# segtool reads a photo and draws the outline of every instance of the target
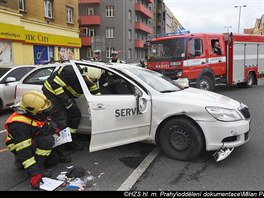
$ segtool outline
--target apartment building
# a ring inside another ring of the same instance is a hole
[[[252,34],[264,35],[264,14],[262,14],[261,17],[256,19],[255,25],[252,30]]]
[[[80,37],[82,40],[82,46],[80,54],[80,59],[90,59],[92,56],[92,51],[96,49],[101,49],[101,57],[103,61],[108,61],[112,51],[119,51],[119,58],[128,62],[136,62],[145,56],[144,42],[148,40],[153,33],[153,0],[79,0],[79,13]]]
[[[164,32],[161,33],[164,33],[173,32],[177,30],[182,28],[182,26],[178,20],[176,18],[170,9],[165,5],[164,4],[165,9],[164,14],[164,20],[165,28]]]
[[[72,59],[79,59],[79,55],[81,44],[81,40],[79,37],[78,10],[78,1],[74,0],[59,0],[61,1],[52,0],[0,0],[0,65],[40,64],[49,61]]]

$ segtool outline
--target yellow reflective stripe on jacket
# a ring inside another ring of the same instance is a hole
[[[32,138],[28,139],[16,144],[15,147],[16,147],[16,151],[19,151],[23,149],[32,145],[31,139]]]
[[[51,89],[51,85],[47,82],[49,81],[45,81],[44,83],[44,87],[50,91],[50,92],[55,94],[52,88]]]
[[[11,119],[11,122],[21,122],[25,123],[29,125],[35,126],[39,126],[38,123],[33,120],[22,115],[20,116],[16,116]]]
[[[77,98],[81,96],[82,94],[77,93],[71,86],[66,86],[65,88],[75,97]]]
[[[97,90],[97,88],[96,84],[93,84],[93,85],[89,87],[89,89],[91,92]]]
[[[39,155],[40,156],[49,156],[51,152],[51,150],[45,150],[37,148],[35,152],[35,154]]]
[[[66,85],[66,84],[59,76],[55,76],[54,81],[55,82],[62,87],[65,87]]]
[[[47,90],[48,88],[49,92],[50,92],[54,94],[54,95],[58,95],[63,93],[64,91],[62,87],[60,87],[55,90],[53,90],[53,89],[49,83],[48,81],[45,81],[44,85]]]
[[[8,134],[6,138],[6,141],[9,141],[14,138],[12,136],[11,134]]]
[[[35,156],[32,157],[28,159],[23,162],[22,161],[22,165],[23,165],[25,169],[32,165],[36,163],[36,161],[34,157]]]
[[[63,65],[58,71],[58,74],[60,74],[64,67]]]
[[[16,149],[16,147],[14,143],[13,143],[11,143],[6,146],[10,151],[12,151]]]
[[[59,95],[63,93],[64,91],[65,90],[61,87],[65,87],[73,96],[77,98],[81,96],[82,94],[77,93],[71,86],[65,84],[64,81],[62,81],[57,75],[54,79],[54,83],[55,81],[58,85],[62,86],[54,90],[53,90],[51,86],[48,82],[49,81],[45,81],[44,85],[49,91],[55,95]]]
[[[36,126],[44,126],[42,125],[46,122],[36,121],[38,120],[32,120],[32,119],[27,117],[23,115],[17,114],[16,112],[12,114],[8,119],[5,124],[5,126],[8,132],[8,126],[6,126],[10,123],[15,122],[21,122],[35,127]]]
[[[69,126],[70,132],[71,133],[78,133],[76,131],[78,130],[74,128],[70,128]]]
[[[55,95],[59,95],[63,93],[64,91],[65,90],[61,87],[60,87],[56,89],[55,88],[54,93]]]

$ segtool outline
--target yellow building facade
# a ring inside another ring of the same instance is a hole
[[[56,1],[48,0],[42,1],[28,0],[21,1],[17,0],[16,3],[8,1],[0,1],[0,65],[42,64],[48,62],[62,60],[79,59],[79,53],[81,45],[81,41],[79,37],[78,16],[78,1],[72,0],[64,0]]]

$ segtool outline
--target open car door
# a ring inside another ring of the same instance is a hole
[[[110,71],[111,75],[119,78],[119,82],[123,81],[125,87],[129,87],[129,91],[125,92],[118,92],[112,93],[108,92],[107,94],[101,93],[101,95],[92,95],[89,91],[85,82],[77,68],[78,62],[75,62],[74,70],[75,70],[78,77],[80,79],[80,83],[83,89],[84,95],[81,102],[82,107],[80,108],[82,112],[89,112],[84,115],[82,113],[82,119],[79,128],[82,129],[91,129],[90,151],[95,151],[140,141],[148,139],[150,135],[151,111],[151,107],[150,96],[132,81],[114,71]],[[88,62],[87,67],[92,67]],[[107,70],[100,68],[106,73]],[[91,124],[90,128],[88,127],[89,123]],[[82,61],[82,66],[86,66],[83,63]],[[85,102],[87,106],[84,106]]]

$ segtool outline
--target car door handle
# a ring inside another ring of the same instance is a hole
[[[104,106],[106,105],[101,104],[98,104],[93,107],[94,110],[99,110],[107,108]]]

